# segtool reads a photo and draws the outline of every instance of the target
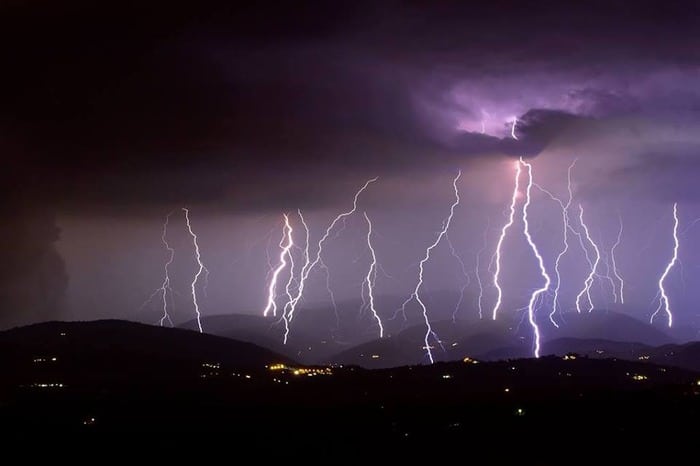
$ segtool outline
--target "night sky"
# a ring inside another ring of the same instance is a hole
[[[609,279],[595,280],[591,294],[598,310],[616,310],[647,321],[657,306],[658,281],[673,253],[673,204],[678,202],[680,259],[665,281],[677,334],[692,339],[700,328],[700,248],[698,244],[700,206],[700,5],[696,2],[515,2],[294,2],[258,2],[252,7],[233,6],[237,2],[105,2],[11,0],[0,5],[0,145],[4,219],[0,228],[0,325],[4,327],[51,319],[127,318],[155,324],[160,318],[159,302],[141,305],[160,286],[167,253],[161,242],[163,220],[171,211],[168,238],[176,253],[172,271],[176,324],[194,317],[188,289],[196,266],[181,207],[188,207],[210,281],[199,302],[203,314],[263,314],[270,268],[279,259],[283,212],[291,215],[297,241],[304,245],[297,210],[301,209],[311,229],[312,249],[334,216],[351,208],[354,194],[369,178],[380,177],[359,198],[358,209],[340,234],[332,233],[324,257],[336,301],[357,304],[370,261],[364,212],[372,219],[376,255],[381,268],[375,288],[380,314],[389,318],[416,285],[419,261],[438,234],[453,201],[452,179],[462,170],[458,186],[461,200],[447,235],[470,275],[458,317],[477,319],[476,257],[479,251],[484,308],[489,315],[496,296],[489,267],[508,209],[518,157],[531,163],[535,182],[558,196],[567,197],[567,169],[574,160],[572,219],[583,205],[591,235],[607,260],[622,220],[624,228],[615,258],[625,285],[625,304],[614,303]],[[521,191],[514,224],[504,242],[501,279],[504,289],[503,318],[519,322],[532,291],[543,284],[536,261],[523,236]],[[466,278],[446,242],[439,243],[425,269],[426,302],[451,303],[428,308],[435,320],[451,317]],[[562,244],[561,210],[548,196],[533,188],[530,228],[550,275]],[[571,252],[562,260],[561,311],[569,313],[589,271],[577,238],[571,237]],[[301,308],[331,309],[323,273],[312,272]],[[549,295],[535,316],[546,335],[552,299]],[[420,315],[414,304],[406,309],[412,320]],[[654,324],[663,329],[668,323],[662,314]]]

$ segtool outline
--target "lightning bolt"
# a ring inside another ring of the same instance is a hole
[[[295,266],[293,256],[290,248],[295,245],[293,243],[292,229],[291,225],[287,223],[288,233],[288,241],[289,247],[286,254],[290,262],[290,275],[285,290],[286,290],[287,300],[281,314],[281,319],[284,323],[285,332],[284,330],[283,344],[286,344],[288,340],[290,330],[289,323],[290,320],[287,311],[288,307],[293,298],[291,290],[294,279],[294,268]],[[302,269],[309,263],[309,251],[310,241],[309,243],[310,233],[309,228],[300,209],[296,209],[301,223],[305,231],[305,246],[302,255],[304,262]],[[299,285],[297,281],[297,290]]]
[[[162,231],[161,240],[165,248],[169,252],[169,256],[164,266],[164,279],[160,287],[156,289],[140,308],[142,308],[152,301],[156,295],[161,294],[163,303],[163,314],[159,322],[160,326],[164,325],[165,320],[168,320],[171,326],[174,326],[173,322],[168,311],[168,292],[172,293],[173,291],[170,284],[169,267],[173,263],[175,251],[169,244],[167,240],[167,232],[169,224],[169,219],[174,212],[170,212],[166,216]]]
[[[496,320],[498,311],[502,303],[502,289],[499,282],[500,272],[501,266],[502,246],[508,230],[514,224],[515,211],[519,189],[519,181],[521,170],[521,166],[520,162],[516,162],[516,170],[514,186],[509,209],[510,211],[506,224],[502,227],[498,242],[497,242],[495,254],[495,270],[493,276],[493,284],[497,291],[497,299],[492,312],[492,316],[493,320]]]
[[[453,323],[456,322],[456,317],[459,310],[464,299],[464,292],[471,282],[468,271],[467,272],[465,263],[456,251],[453,244],[450,239],[446,233],[445,238],[448,245],[451,254],[459,264],[463,275],[465,280],[460,289],[460,293],[459,298],[452,315],[452,319]]]
[[[375,308],[374,298],[374,294],[373,290],[375,285],[377,272],[377,261],[376,254],[371,242],[372,230],[372,224],[366,212],[362,212],[365,218],[368,226],[367,240],[367,244],[371,254],[371,263],[367,274],[365,278],[365,283],[369,300],[369,308],[376,322],[379,329],[379,337],[383,339],[384,329],[382,321]]]
[[[598,247],[591,237],[587,226],[583,218],[584,214],[583,206],[579,203],[579,221],[587,240],[592,247],[595,253],[595,259],[591,262],[587,253],[586,253],[586,257],[591,265],[591,270],[584,282],[584,286],[576,298],[576,306],[577,312],[581,313],[580,301],[584,294],[586,295],[589,303],[589,307],[588,311],[590,312],[594,310],[594,305],[591,298],[590,289],[595,277],[597,276],[597,269],[600,259],[600,253]],[[586,248],[582,245],[585,252]],[[581,238],[580,233],[578,238]]]
[[[531,189],[533,184],[532,169],[531,164],[526,162],[521,158],[519,162],[527,168],[528,178],[528,183],[526,191],[526,199],[523,208],[523,216],[524,234],[531,248],[537,259],[540,272],[545,281],[544,285],[533,292],[530,299],[528,307],[528,319],[534,333],[534,356],[539,359],[540,351],[540,332],[535,319],[535,307],[540,296],[548,290],[551,283],[551,279],[546,270],[543,259],[530,233],[528,213],[531,200]]]
[[[487,225],[484,231],[483,236],[483,242],[482,247],[478,250],[476,255],[475,274],[478,286],[479,291],[478,295],[477,302],[479,317],[481,320],[483,317],[483,308],[482,304],[483,298],[483,285],[481,280],[480,269],[480,259],[481,255],[487,246],[487,238],[489,226],[489,222],[487,219]]]
[[[617,290],[617,286],[614,279],[610,274],[611,267],[610,262],[609,254],[604,251],[601,255],[601,259],[605,266],[605,274],[599,274],[599,278],[603,278],[607,280],[610,284],[613,297],[613,302],[616,303],[618,302]],[[602,280],[600,283],[602,290]]]
[[[340,317],[338,309],[337,302],[335,298],[335,294],[332,289],[330,282],[330,270],[322,259],[319,263],[319,267],[323,272],[325,276],[325,283],[326,291],[328,295],[333,309],[336,322],[335,330],[339,329],[340,323]]]
[[[616,241],[612,247],[610,251],[610,257],[612,264],[613,272],[619,283],[619,295],[621,304],[624,304],[624,282],[619,272],[616,262],[615,255],[615,251],[621,242],[623,231],[623,225],[622,216],[618,213],[619,223],[619,229]]]
[[[193,243],[195,250],[195,257],[198,265],[198,269],[191,284],[191,289],[193,301],[199,332],[203,333],[201,322],[201,314],[197,300],[196,285],[202,273],[205,273],[205,281],[209,273],[208,269],[202,263],[200,251],[197,239],[197,235],[193,232],[190,221],[189,212],[188,208],[182,208],[185,214],[186,223],[189,233],[192,237]]]
[[[427,308],[420,296],[420,290],[422,286],[424,277],[424,265],[430,258],[431,252],[440,242],[447,232],[452,220],[456,206],[460,204],[460,198],[457,183],[461,176],[461,170],[459,170],[457,175],[452,182],[454,190],[455,200],[450,209],[450,214],[443,222],[442,229],[433,243],[427,248],[424,256],[419,263],[419,269],[418,280],[415,288],[408,300],[404,302],[403,308],[414,299],[417,302],[421,309],[426,327],[426,332],[424,340],[426,353],[429,359],[431,364],[435,362],[431,350],[432,348],[429,341],[431,334],[435,340],[439,342],[439,340],[433,331],[429,321]]]
[[[291,257],[290,250],[293,244],[292,237],[292,228],[287,214],[283,214],[283,219],[284,223],[282,233],[282,238],[279,243],[280,251],[279,261],[272,274],[268,289],[268,297],[266,306],[263,311],[263,315],[267,316],[271,311],[273,316],[276,316],[277,309],[276,298],[276,291],[278,278],[281,273],[287,266],[287,257]]]
[[[511,137],[516,140],[518,140],[518,138],[515,133],[517,122],[518,122],[517,117],[513,117],[511,129]]]
[[[560,328],[554,318],[559,308],[559,293],[561,285],[560,263],[563,257],[568,253],[569,249],[568,234],[571,229],[569,218],[569,211],[573,198],[572,184],[571,177],[571,173],[577,162],[576,158],[568,168],[567,175],[567,187],[568,197],[566,203],[552,193],[536,183],[532,184],[547,195],[554,201],[558,203],[562,212],[563,249],[558,254],[555,260],[555,267],[556,285],[553,292],[553,298],[552,309],[549,315],[550,322],[557,328]]]
[[[660,295],[658,307],[652,315],[649,322],[652,323],[656,315],[663,309],[668,317],[668,327],[672,327],[673,316],[670,308],[669,301],[664,285],[664,282],[672,268],[673,268],[678,259],[678,252],[679,246],[678,231],[679,221],[677,211],[677,203],[674,203],[673,208],[674,225],[673,230],[674,245],[672,258],[666,267],[658,282],[659,291]]]
[[[307,223],[306,222],[300,209],[298,209],[297,212],[305,232],[305,246],[303,252],[303,256],[304,264],[302,268],[303,271],[303,268],[308,266],[310,259],[309,253],[310,241],[310,231]]]
[[[287,231],[287,245],[289,246],[286,250],[286,254],[289,261],[290,269],[289,276],[285,288],[288,303],[292,298],[292,288],[294,280],[295,263],[291,248],[294,247],[293,236],[293,229],[287,215],[285,215],[285,227]],[[289,321],[284,310],[281,314],[281,319],[284,323],[285,331],[284,343],[286,344],[289,331]]]
[[[297,294],[285,306],[289,320],[292,321],[296,309],[299,301],[302,297],[306,281],[311,271],[319,264],[327,271],[327,267],[322,262],[322,257],[323,247],[336,225],[340,222],[344,223],[346,218],[351,215],[357,210],[358,198],[367,188],[372,183],[377,181],[378,176],[367,181],[356,193],[353,201],[353,205],[351,209],[336,216],[318,242],[318,247],[313,261],[305,263],[300,273],[299,285],[297,289]]]

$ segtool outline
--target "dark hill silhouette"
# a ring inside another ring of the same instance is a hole
[[[601,339],[558,338],[553,340],[544,341],[541,346],[541,355],[556,355],[560,356],[570,353],[575,353],[581,356],[600,359],[611,358],[630,360],[638,360],[638,356],[649,351],[653,347],[635,342],[620,342]],[[476,358],[483,361],[494,361],[506,359],[531,357],[533,351],[529,346],[523,345],[518,346],[510,345],[476,355]]]
[[[609,358],[650,363],[667,366],[673,366],[694,371],[700,371],[700,342],[691,342],[683,344],[671,344],[654,347],[640,343],[630,342],[621,342],[598,339],[561,338],[542,343],[542,355],[562,355],[573,353],[589,358],[607,359]],[[484,361],[496,361],[506,359],[522,358],[530,356],[529,351],[522,348],[511,346],[504,347],[476,356],[477,359]]]
[[[0,332],[0,345],[7,350],[11,349],[14,355],[20,353],[39,358],[44,357],[59,357],[63,360],[99,361],[100,355],[109,355],[109,361],[135,362],[132,360],[155,361],[165,360],[176,363],[189,363],[200,364],[205,362],[218,363],[231,367],[262,367],[273,362],[288,362],[290,359],[250,343],[237,341],[187,330],[166,328],[119,320],[101,320],[84,322],[50,322],[31,325]]]
[[[640,350],[637,357],[646,360],[645,356],[649,356],[648,361],[657,364],[670,365],[682,368],[696,371],[700,371],[700,342],[696,341],[679,345],[664,345],[660,347]]]
[[[578,354],[593,358],[616,358],[630,360],[637,360],[640,353],[647,351],[652,347],[641,343],[612,341],[601,339],[558,338],[544,343],[542,349],[543,354],[563,355],[570,352],[574,352]]]
[[[545,438],[557,445],[589,434],[593,424],[601,439],[613,439],[618,446],[622,434],[633,440],[623,451],[638,447],[639,438],[648,435],[650,419],[664,427],[663,432],[697,434],[698,372],[649,364],[649,360],[545,357],[473,364],[459,361],[367,371],[356,366],[303,368],[264,367],[271,362],[285,362],[279,355],[253,345],[186,330],[156,327],[121,321],[53,322],[0,332],[0,364],[4,370],[0,382],[0,430],[22,435],[34,441],[41,435],[71,434],[71,438],[122,438],[125,432],[147,440],[192,441],[192,433],[204,433],[209,440],[219,433],[235,439],[237,445],[277,449],[279,443],[270,444],[270,433],[284,432],[283,454],[289,453],[286,445],[303,445],[315,455],[351,451],[359,445],[394,453],[415,445],[428,448],[432,454],[443,446],[468,440],[480,443],[496,438],[527,440],[528,445]],[[693,345],[670,345],[658,349],[685,362],[699,349]],[[390,347],[401,335],[380,341]],[[591,347],[605,342],[583,342]],[[478,340],[483,333],[470,336]]]

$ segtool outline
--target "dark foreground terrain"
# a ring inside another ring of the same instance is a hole
[[[303,367],[254,345],[188,331],[114,321],[77,323],[46,323],[0,333],[0,364],[4,373],[0,383],[0,429],[13,436],[67,435],[74,440],[126,433],[150,440],[163,439],[173,441],[203,434],[226,435],[228,448],[263,448],[315,452],[372,447],[387,451],[444,448],[469,451],[497,442],[511,446],[497,455],[518,455],[522,448],[536,448],[524,457],[536,455],[546,463],[552,445],[564,446],[592,439],[615,445],[621,451],[650,439],[655,443],[697,436],[700,432],[700,374],[687,370],[631,361],[564,356],[482,363],[469,360],[369,371],[355,367]]]

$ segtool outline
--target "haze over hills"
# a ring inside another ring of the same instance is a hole
[[[330,304],[301,304],[291,322],[288,343],[283,345],[284,324],[278,317],[263,317],[261,311],[254,315],[229,313],[202,316],[202,324],[205,332],[238,340],[251,342],[271,349],[303,363],[314,364],[341,362],[378,367],[425,363],[424,349],[425,327],[422,315],[412,303],[406,307],[405,320],[403,313],[396,313],[406,298],[380,295],[376,297],[375,303],[384,323],[385,337],[380,341],[378,337],[378,328],[369,311],[362,309],[362,300],[350,300],[337,302],[337,314]],[[466,294],[460,308],[453,318],[458,295],[450,291],[426,293],[423,299],[429,308],[433,330],[440,338],[445,349],[438,347],[433,356],[439,360],[460,359],[465,356],[479,356],[490,359],[508,357],[529,357],[532,353],[530,328],[526,322],[521,322],[521,314],[503,312],[495,322],[489,318],[479,319],[477,311],[470,304],[472,296]],[[555,328],[543,315],[540,321],[544,342],[560,338],[593,339],[641,343],[653,346],[678,342],[676,333],[667,334],[667,329],[639,320],[626,314],[605,310],[579,314],[572,312],[556,316],[560,328]],[[180,325],[181,328],[197,329],[197,321],[191,320]],[[380,354],[380,358],[370,359],[375,354]]]
[[[297,308],[294,319],[290,324],[290,331],[287,345],[283,344],[284,325],[279,316],[263,317],[260,309],[256,314],[242,313],[223,313],[203,316],[201,321],[204,331],[211,334],[243,341],[248,341],[271,349],[301,362],[310,364],[327,362],[330,356],[357,345],[374,340],[378,335],[378,328],[369,311],[362,310],[363,304],[360,299],[338,301],[335,309],[329,304],[302,304]],[[409,328],[422,322],[422,316],[410,308],[406,314],[406,322],[402,316],[392,320],[395,310],[400,308],[405,298],[394,296],[376,296],[377,309],[387,310],[382,313],[386,335],[397,335]],[[427,293],[426,302],[430,302],[436,309],[452,309],[456,296],[449,292]],[[198,329],[196,320],[192,319],[177,326],[192,330]]]
[[[406,322],[401,314],[395,315],[402,302],[398,297],[385,296],[377,299],[383,309],[392,309],[384,312],[385,338],[377,339],[377,328],[368,312],[361,313],[361,301],[353,300],[338,303],[338,321],[331,307],[300,307],[292,323],[287,344],[283,344],[284,326],[278,317],[264,317],[260,315],[228,314],[205,316],[201,320],[206,333],[254,343],[306,364],[353,364],[371,368],[378,368],[427,363],[424,341],[426,330],[422,317],[408,309]],[[436,344],[432,355],[439,361],[460,360],[465,357],[473,357],[483,360],[532,357],[530,329],[526,322],[518,322],[515,315],[504,315],[496,321],[488,318],[481,319],[463,310],[459,314],[462,318],[431,321],[432,330],[441,338],[442,346]],[[622,313],[605,310],[597,310],[590,313],[567,313],[558,317],[559,328],[554,327],[547,321],[540,323],[543,335],[542,344],[545,351],[562,354],[568,351],[586,352],[591,349],[585,340],[630,343],[654,347],[678,342],[674,334],[668,334],[666,330]],[[435,315],[451,316],[454,309],[454,295],[448,292],[427,294],[426,303],[430,303]],[[192,320],[180,326],[193,330],[197,328],[196,321]],[[625,352],[612,343],[615,355],[620,358]]]
[[[543,354],[585,351],[602,340],[620,344],[625,347],[651,347],[674,342],[672,338],[657,328],[627,315],[611,312],[595,312],[590,314],[570,316],[561,324],[559,330],[549,325],[542,343]],[[484,360],[494,360],[532,357],[532,348],[525,323],[519,329],[500,320],[484,319],[470,322],[458,321],[444,321],[431,323],[433,330],[440,336],[442,347],[436,345],[432,355],[438,360],[458,360],[468,357]],[[371,341],[334,355],[330,361],[337,363],[352,364],[376,368],[425,363],[425,325],[418,325],[405,330],[396,337]],[[615,345],[617,355],[621,354]]]
[[[283,344],[284,325],[278,317],[242,314],[224,314],[202,317],[201,322],[206,333],[236,340],[248,342],[264,347],[295,360],[309,364],[317,363],[322,360],[348,346],[337,341],[329,326],[322,329],[317,326],[316,331],[312,333],[295,322],[289,336],[287,344]],[[184,329],[197,330],[197,320],[191,320],[178,327]]]

